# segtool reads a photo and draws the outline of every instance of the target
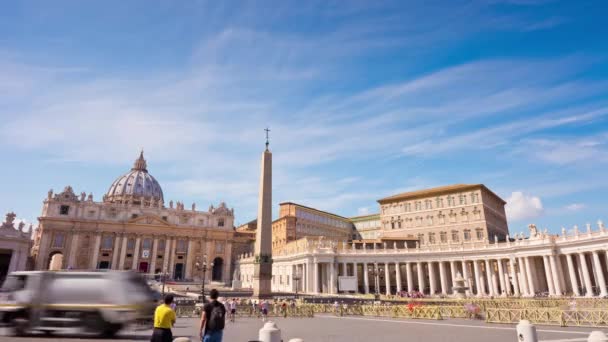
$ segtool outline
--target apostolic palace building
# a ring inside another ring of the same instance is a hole
[[[606,296],[608,275],[608,232],[600,221],[595,229],[590,225],[553,235],[530,224],[526,237],[523,233],[510,234],[505,211],[505,201],[483,184],[458,184],[392,195],[378,200],[378,214],[347,217],[291,202],[280,203],[277,218],[264,224],[272,233],[264,243],[267,247],[263,263],[272,263],[271,287],[273,292],[295,292],[320,295],[347,293],[373,294],[396,294],[405,291],[450,296],[457,281],[464,282],[468,296],[533,296],[540,293],[548,295]],[[164,273],[174,280],[202,281],[204,263],[209,266],[205,281],[239,285],[243,288],[253,288],[261,258],[253,254],[258,221],[235,227],[234,211],[223,203],[202,212],[193,204],[187,208],[182,202],[165,201],[161,186],[149,172],[142,152],[131,169],[112,183],[100,201],[95,201],[92,194],[76,194],[69,185],[60,193],[47,192],[31,248],[31,269],[102,269],[133,270],[152,276]],[[8,271],[25,267],[24,252],[16,251],[2,261]],[[13,226],[11,213],[2,227],[12,238],[26,236],[21,225],[17,231]],[[269,170],[262,168],[262,176],[271,178],[271,165]],[[270,184],[259,188],[270,192]],[[272,206],[268,193],[268,200],[264,207]],[[270,158],[267,141],[266,158]]]

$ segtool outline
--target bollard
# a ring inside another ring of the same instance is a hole
[[[304,340],[299,338],[294,338],[292,339],[291,339],[287,342],[304,342]]]
[[[280,330],[274,322],[270,321],[269,321],[264,324],[264,325],[259,331],[259,337],[258,339],[262,342],[281,342],[281,332]]]
[[[521,320],[516,327],[517,335],[519,342],[538,342],[537,332],[536,331],[536,327],[527,320]]]
[[[191,339],[186,337],[178,337],[174,339],[173,342],[191,342]]]
[[[608,337],[601,331],[592,331],[589,336],[587,340],[589,342],[604,342],[608,341]]]

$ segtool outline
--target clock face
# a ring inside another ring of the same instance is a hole
[[[146,249],[144,250],[142,250],[142,258],[147,258],[149,257],[149,253],[150,251]]]

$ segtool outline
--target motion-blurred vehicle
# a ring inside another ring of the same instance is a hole
[[[0,290],[0,320],[12,328],[16,335],[21,335],[29,331],[40,331],[46,333],[72,331],[76,328],[81,328],[85,332],[98,334],[107,337],[113,336],[123,327],[141,320],[151,319],[157,303],[155,294],[143,278],[136,273],[125,271],[92,272],[80,271],[28,271],[10,273]]]

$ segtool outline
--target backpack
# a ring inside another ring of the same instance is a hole
[[[216,331],[223,330],[225,325],[225,315],[226,311],[224,305],[218,302],[215,302],[212,307],[210,313],[206,328],[207,331]]]

